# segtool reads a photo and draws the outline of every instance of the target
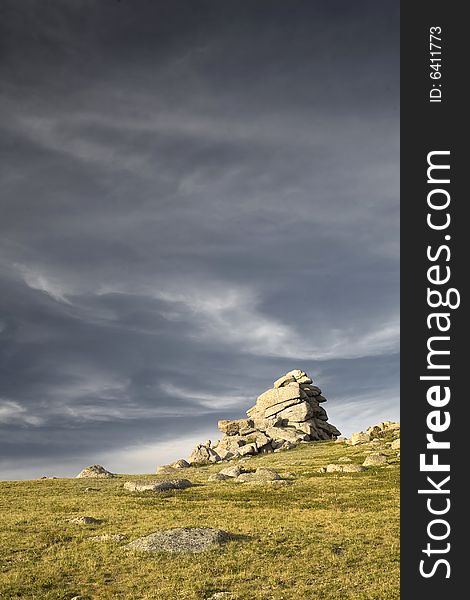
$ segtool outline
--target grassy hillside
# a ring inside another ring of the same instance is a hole
[[[282,486],[242,484],[231,481],[207,482],[208,476],[222,468],[218,465],[181,470],[181,476],[198,484],[187,490],[159,493],[133,493],[123,490],[123,482],[136,476],[124,476],[106,480],[70,479],[0,482],[2,525],[0,536],[0,598],[69,599],[79,594],[94,599],[114,599],[203,600],[218,591],[231,591],[237,600],[349,599],[390,600],[399,599],[399,463],[396,452],[384,449],[390,456],[390,466],[383,468],[371,468],[361,473],[319,473],[317,469],[347,456],[360,465],[371,448],[368,444],[353,447],[332,442],[313,442],[285,452],[253,457],[243,464],[248,469],[265,466],[275,469],[282,475],[294,474],[293,483]],[[193,526],[220,528],[240,536],[223,547],[197,555],[140,555],[125,551],[123,545],[136,538],[164,528]],[[122,542],[92,542],[89,538],[103,533],[121,533],[127,536]],[[101,525],[71,524],[69,519],[83,514],[104,520]],[[148,475],[149,479],[168,478]],[[84,491],[89,486],[97,491]]]

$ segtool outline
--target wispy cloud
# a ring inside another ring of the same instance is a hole
[[[175,316],[178,311],[181,319],[186,319],[194,326],[197,338],[235,347],[240,352],[246,352],[258,356],[296,359],[325,360],[343,358],[356,358],[397,352],[399,340],[399,328],[398,317],[390,317],[387,322],[379,324],[375,321],[350,324],[344,329],[332,329],[326,327],[314,329],[315,343],[310,346],[311,336],[305,336],[305,332],[300,332],[280,321],[262,314],[263,298],[252,289],[209,284],[202,287],[195,284],[183,285],[188,291],[157,291],[157,297],[174,305]]]
[[[29,410],[18,402],[0,398],[0,423],[8,425],[22,425],[39,426],[44,423],[44,419],[38,416],[31,414]]]

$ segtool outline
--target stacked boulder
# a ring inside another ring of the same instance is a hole
[[[255,405],[247,411],[248,418],[218,421],[219,430],[225,435],[215,445],[208,441],[197,446],[189,458],[190,464],[198,464],[248,456],[263,452],[272,452],[295,447],[300,442],[307,441],[335,439],[342,434],[334,426],[327,422],[328,416],[321,404],[326,401],[320,390],[306,373],[296,369],[286,374],[275,381],[272,388],[266,391],[258,397]]]

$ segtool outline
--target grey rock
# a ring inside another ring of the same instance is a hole
[[[288,424],[293,424],[296,422],[302,422],[307,420],[313,416],[314,412],[312,407],[309,403],[304,401],[289,407],[277,413],[277,416]]]
[[[244,435],[254,430],[253,427],[253,419],[238,419],[236,420],[220,420],[218,423],[218,427],[220,431],[229,436],[238,435]]]
[[[347,464],[343,465],[343,472],[347,472],[349,473],[366,471],[366,467],[362,466],[363,465],[351,464]]]
[[[222,461],[229,460],[237,455],[239,453],[235,450],[234,452],[221,448],[217,447],[217,453]]]
[[[101,524],[102,520],[89,516],[82,516],[80,517],[75,517],[70,519],[70,522],[76,524],[84,524],[88,525],[97,524]]]
[[[190,487],[193,485],[188,479],[172,479],[174,480],[152,481],[126,481],[123,486],[126,490],[134,492],[145,492],[143,491],[161,492],[178,489],[185,489]]]
[[[94,536],[90,538],[90,541],[99,542],[114,542],[121,541],[126,538],[126,535],[122,534],[111,534],[107,533],[102,535]]]
[[[160,465],[162,466],[157,466],[156,470],[156,474],[173,475],[177,475],[178,471],[174,466],[170,465]]]
[[[370,441],[370,437],[369,433],[363,432],[354,432],[351,436],[350,441],[351,445],[356,445],[369,442]]]
[[[335,464],[328,464],[326,467],[326,471],[327,473],[336,472],[342,472],[343,470],[343,465]]]
[[[227,476],[232,478],[237,477],[242,473],[240,472],[242,472],[240,467],[236,465],[222,469],[219,473]]]
[[[290,441],[295,443],[302,440],[308,440],[309,436],[304,432],[296,429],[292,427],[271,427],[266,430],[266,434],[273,440],[277,441],[278,440]]]
[[[169,465],[172,467],[176,469],[189,468],[190,466],[189,462],[184,459],[180,459]]]
[[[231,479],[231,477],[220,472],[218,473],[216,473],[209,476],[208,481],[220,481],[224,480]]]
[[[162,552],[177,553],[199,553],[221,545],[232,539],[230,534],[222,530],[211,528],[175,528],[173,529],[159,531],[138,539],[125,546],[129,550],[154,553]]]
[[[243,456],[252,455],[257,453],[257,447],[255,443],[251,443],[245,445],[238,448],[238,451],[239,455]]]
[[[278,480],[282,479],[279,474],[274,471],[270,469],[264,468],[258,468],[255,472],[241,473],[236,479],[236,481],[242,483],[261,482],[265,482]]]
[[[194,449],[189,458],[189,462],[192,464],[203,464],[212,463],[220,461],[220,457],[210,446],[210,442],[207,446],[207,442],[206,444],[200,444]]]
[[[111,478],[115,476],[114,474],[108,471],[101,465],[96,464],[86,467],[75,477],[80,478]]]
[[[387,458],[385,454],[379,453],[376,453],[368,455],[363,463],[363,466],[384,466],[388,464]]]
[[[266,410],[277,405],[289,402],[295,403],[296,400],[300,400],[300,387],[297,383],[293,383],[281,388],[275,388],[268,390],[259,396],[257,399],[255,409],[263,414],[263,417],[267,417],[271,415],[266,414]],[[283,406],[285,409],[287,406]]]

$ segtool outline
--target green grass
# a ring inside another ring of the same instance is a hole
[[[203,600],[216,591],[231,591],[237,600],[347,600],[393,600],[399,598],[399,463],[396,452],[385,450],[390,456],[391,467],[373,468],[361,473],[319,474],[316,469],[347,455],[355,462],[362,464],[369,446],[352,447],[331,442],[313,442],[285,452],[254,457],[245,463],[246,469],[266,465],[282,474],[293,473],[297,476],[292,485],[281,486],[239,484],[232,481],[207,482],[208,475],[221,469],[220,465],[181,470],[181,475],[197,484],[191,489],[160,494],[126,492],[122,487],[123,481],[134,478],[166,478],[153,476],[121,476],[110,480],[70,479],[0,482],[0,501],[2,525],[0,536],[0,598],[66,599],[80,594],[95,599],[114,599]],[[240,536],[219,549],[196,555],[139,555],[123,550],[126,542],[160,529],[185,526],[218,527]],[[121,542],[93,542],[88,538],[102,533],[123,533],[128,538]],[[104,519],[101,525],[79,525],[70,523],[69,518],[82,515]],[[84,492],[85,487],[98,488],[93,492]]]

